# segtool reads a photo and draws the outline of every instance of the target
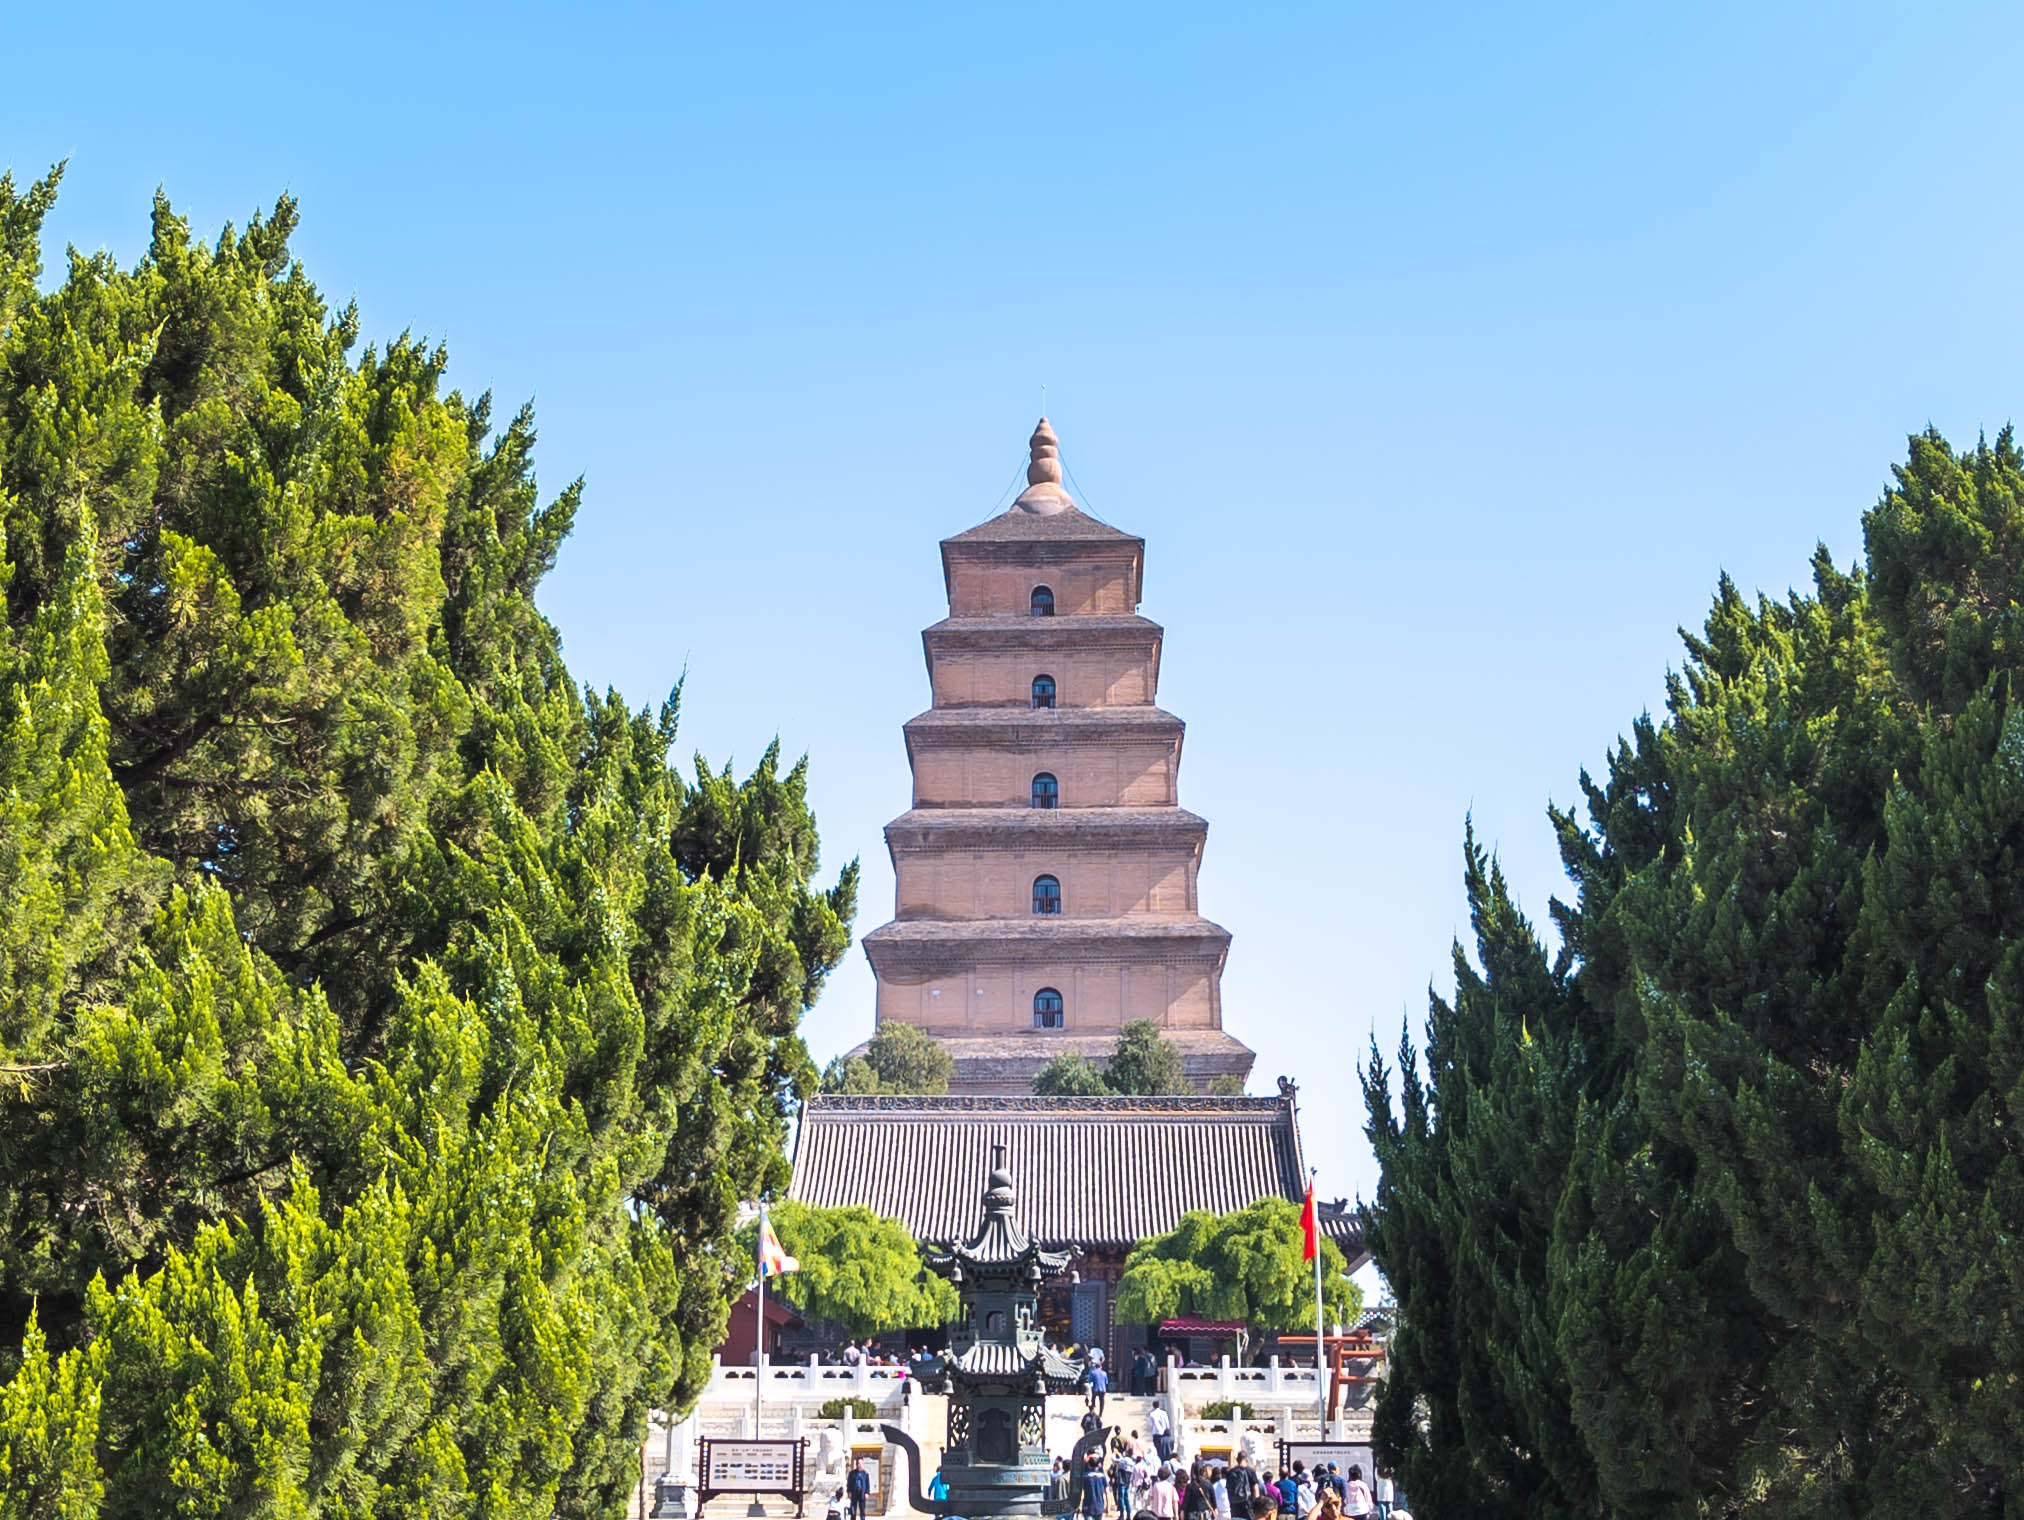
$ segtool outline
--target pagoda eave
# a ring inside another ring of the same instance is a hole
[[[1076,650],[1113,647],[1140,648],[1157,644],[1163,637],[1163,626],[1136,614],[1111,616],[1035,617],[1028,615],[999,615],[983,617],[950,617],[923,629],[922,639],[931,656],[938,649],[987,652]]]
[[[1058,964],[1150,963],[1162,960],[1220,969],[1232,938],[1227,930],[1203,918],[1145,918],[1073,919],[904,919],[891,921],[863,937],[861,942],[877,976],[898,983],[975,966],[1046,962]]]
[[[951,709],[928,709],[902,726],[911,759],[923,750],[936,747],[1027,750],[1068,745],[1132,745],[1167,746],[1179,743],[1187,727],[1182,719],[1157,706],[1035,709],[1008,704],[1004,706]]]
[[[1201,850],[1209,825],[1199,815],[1174,807],[1101,807],[1044,809],[1002,807],[914,809],[888,823],[884,836],[893,855],[959,850],[995,851],[1039,848],[1150,849]]]

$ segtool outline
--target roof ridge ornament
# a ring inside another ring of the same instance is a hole
[[[1029,440],[1028,487],[1014,502],[1009,511],[1035,515],[1052,515],[1074,507],[1074,501],[1062,486],[1063,473],[1057,437],[1048,419],[1042,415]]]

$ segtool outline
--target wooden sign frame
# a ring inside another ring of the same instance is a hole
[[[734,1494],[778,1494],[794,1500],[797,1518],[805,1514],[806,1438],[745,1438],[705,1437],[700,1440],[696,1517],[702,1520],[706,1503],[716,1497]],[[769,1455],[788,1464],[786,1473],[769,1481],[752,1480],[718,1483],[717,1463],[725,1459],[722,1448],[766,1448],[766,1453],[754,1453],[754,1459],[762,1460]]]

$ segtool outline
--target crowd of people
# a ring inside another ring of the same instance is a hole
[[[898,1367],[908,1366],[909,1362],[897,1355],[880,1351],[872,1342],[861,1343],[853,1340],[847,1341],[837,1357],[843,1365],[856,1367],[861,1365]]]
[[[1135,1429],[1112,1439],[1108,1456],[1093,1452],[1085,1456],[1078,1513],[1086,1520],[1107,1520],[1113,1505],[1120,1520],[1281,1520],[1364,1520],[1378,1513],[1373,1491],[1360,1466],[1352,1464],[1345,1474],[1334,1462],[1311,1469],[1296,1460],[1284,1474],[1253,1469],[1241,1451],[1227,1464],[1205,1460],[1183,1463],[1171,1459],[1169,1442],[1146,1442]],[[1071,1477],[1065,1459],[1055,1459],[1056,1478],[1065,1490]],[[1393,1510],[1393,1520],[1412,1520],[1404,1510]]]
[[[1112,1435],[1106,1452],[1085,1455],[1077,1513],[1081,1520],[1108,1520],[1113,1508],[1118,1520],[1373,1520],[1414,1520],[1408,1511],[1395,1505],[1381,1511],[1370,1478],[1354,1463],[1344,1473],[1334,1461],[1311,1468],[1295,1459],[1284,1472],[1255,1469],[1241,1449],[1227,1462],[1181,1459],[1167,1411],[1157,1402],[1148,1411],[1144,1436],[1136,1429]],[[1103,1349],[1093,1346],[1081,1355],[1086,1432],[1099,1428],[1111,1385]],[[932,1354],[918,1349],[907,1362],[851,1340],[839,1355],[845,1365],[907,1366],[916,1371]],[[1158,1393],[1158,1366],[1150,1351],[1141,1348],[1128,1367],[1130,1396],[1149,1397]],[[847,1489],[830,1507],[836,1520],[847,1501],[851,1520],[862,1520],[866,1475],[853,1469]],[[1065,1500],[1074,1486],[1069,1457],[1054,1458],[1053,1481],[1057,1497]],[[939,1471],[930,1484],[930,1494],[940,1500],[948,1491]]]

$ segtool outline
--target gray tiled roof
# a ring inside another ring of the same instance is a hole
[[[1004,1143],[1024,1226],[1042,1245],[1122,1248],[1169,1230],[1190,1210],[1232,1212],[1268,1195],[1300,1200],[1306,1180],[1293,1108],[1282,1098],[857,1097],[826,1095],[810,1098],[801,1117],[790,1198],[825,1206],[858,1204],[899,1220],[920,1240],[962,1239],[973,1229],[980,1208],[978,1180],[989,1171],[991,1144]],[[1324,1224],[1355,1265],[1364,1256],[1354,1220],[1340,1217]]]

